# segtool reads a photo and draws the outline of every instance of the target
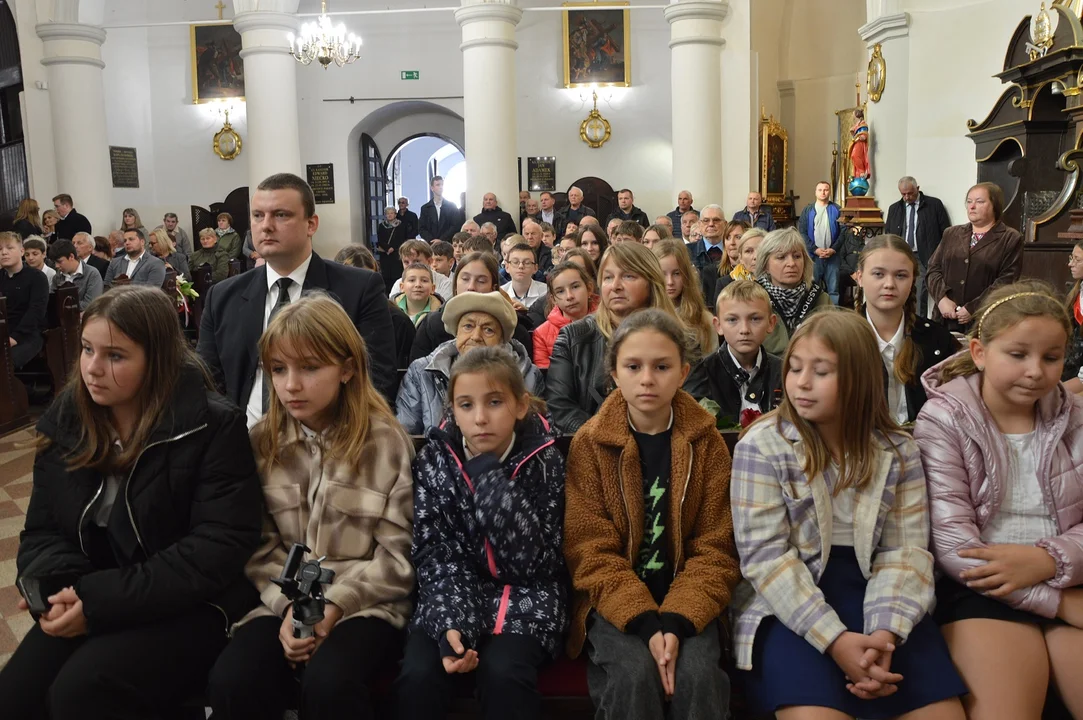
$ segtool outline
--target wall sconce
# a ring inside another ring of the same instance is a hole
[[[227,105],[219,109],[219,113],[224,116],[224,122],[222,128],[213,136],[213,150],[222,160],[233,160],[241,153],[242,145],[242,140],[238,133],[233,129],[229,121],[229,115],[233,106]]]
[[[598,97],[597,90],[592,87],[593,108],[580,125],[580,138],[593,149],[601,148],[611,137],[611,124],[599,112],[597,107]]]

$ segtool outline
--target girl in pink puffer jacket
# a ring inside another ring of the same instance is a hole
[[[1040,718],[1050,677],[1074,717],[1083,718],[1083,591],[1083,496],[1083,401],[1059,384],[1070,326],[1065,309],[1046,284],[1024,281],[991,293],[977,315],[969,349],[930,369],[922,377],[929,399],[918,417],[914,435],[920,449],[929,489],[934,556],[942,576],[937,585],[936,619],[944,631],[953,659],[972,693],[964,701],[970,718]]]

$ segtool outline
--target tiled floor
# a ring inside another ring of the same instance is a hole
[[[17,609],[19,595],[14,583],[16,575],[15,561],[18,545],[18,537],[23,526],[31,489],[34,452],[33,444],[33,433],[29,430],[24,430],[0,438],[0,668],[5,664],[33,622],[28,613]]]

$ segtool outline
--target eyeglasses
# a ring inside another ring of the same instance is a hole
[[[1078,258],[1074,256],[1069,256],[1068,263],[1070,265],[1076,265],[1083,264],[1083,258]]]
[[[532,261],[508,261],[507,264],[509,267],[518,268],[526,268],[534,266],[536,264]]]

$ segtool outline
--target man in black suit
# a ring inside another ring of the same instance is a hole
[[[254,245],[266,264],[213,285],[206,296],[197,351],[212,372],[217,386],[237,405],[247,410],[249,428],[264,415],[264,373],[259,366],[257,344],[274,311],[299,299],[304,290],[325,290],[343,306],[366,342],[373,384],[387,398],[393,402],[396,382],[394,335],[381,275],[369,270],[326,262],[312,251],[312,238],[319,224],[311,187],[297,175],[280,173],[263,180],[251,200],[251,223]]]
[[[431,243],[435,238],[449,242],[454,234],[459,231],[464,221],[463,214],[457,206],[443,198],[443,179],[440,175],[432,178],[430,188],[434,198],[421,207],[419,222],[419,232],[422,238]]]
[[[53,198],[53,205],[60,218],[55,227],[56,239],[73,239],[75,235],[80,232],[92,233],[92,226],[88,219],[76,211],[73,206],[73,198],[67,194],[59,194]]]
[[[409,199],[405,197],[400,197],[397,202],[398,205],[397,218],[404,226],[406,228],[403,236],[405,240],[416,239],[418,235],[419,223],[418,215],[409,210]]]
[[[920,262],[917,290],[919,305],[918,312],[923,317],[927,317],[928,297],[924,281],[928,262],[940,243],[945,230],[951,226],[950,220],[942,201],[921,192],[917,182],[913,177],[907,176],[900,180],[898,186],[901,199],[890,206],[884,232],[902,237],[917,255]]]

